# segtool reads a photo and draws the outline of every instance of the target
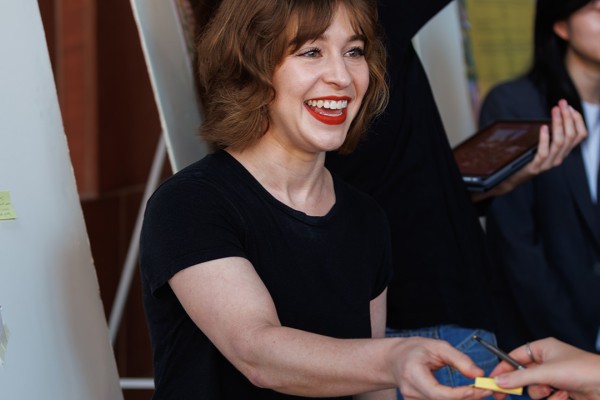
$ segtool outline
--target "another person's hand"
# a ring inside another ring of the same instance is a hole
[[[496,382],[500,387],[509,388],[528,386],[528,393],[534,399],[550,396],[554,388],[560,389],[553,393],[550,399],[555,400],[566,400],[570,397],[576,400],[600,400],[600,355],[589,353],[552,338],[546,338],[520,347],[512,351],[510,355],[528,368],[515,371],[513,367],[502,361],[489,375],[496,378]],[[503,399],[506,395],[494,394],[497,399]]]
[[[413,337],[403,342],[400,346],[399,351],[395,356],[397,362],[394,366],[394,372],[396,376],[396,381],[400,383],[400,390],[406,400],[422,399],[453,400],[479,399],[491,395],[491,391],[477,389],[469,386],[465,386],[453,388],[440,384],[435,378],[432,372],[447,365],[459,371],[468,378],[473,378],[484,375],[484,371],[479,368],[468,356],[453,347],[445,341]]]
[[[551,112],[552,116],[552,138],[550,138],[549,130],[547,126],[543,126],[540,130],[540,138],[536,154],[533,160],[490,191],[483,193],[472,193],[472,199],[476,202],[490,197],[499,196],[508,193],[518,186],[541,173],[554,167],[559,166],[572,149],[587,137],[587,130],[582,115],[574,109],[564,99],[559,101],[558,105],[553,107]]]

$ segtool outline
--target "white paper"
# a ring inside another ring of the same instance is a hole
[[[0,306],[0,365],[1,367],[4,363],[4,358],[6,353],[6,349],[8,340],[8,334],[6,329],[5,328],[2,318],[2,309]]]

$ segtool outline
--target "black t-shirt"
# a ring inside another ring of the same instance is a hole
[[[320,217],[308,216],[281,203],[266,191],[245,168],[226,152],[219,151],[177,173],[162,184],[148,202],[141,237],[141,265],[144,305],[153,347],[156,391],[154,399],[285,399],[298,398],[255,387],[226,360],[188,317],[166,282],[180,270],[206,261],[233,256],[248,258],[272,296],[282,325],[339,338],[365,338],[371,336],[370,302],[384,290],[391,276],[391,255],[389,232],[384,213],[374,200],[334,177],[336,203],[327,215]]]
[[[395,275],[388,289],[388,326],[399,329],[411,329],[451,323],[493,330],[490,295],[492,290],[488,256],[482,230],[477,217],[477,213],[468,195],[455,162],[427,77],[419,59],[412,46],[411,39],[423,25],[451,0],[379,0],[380,18],[385,31],[389,56],[388,71],[391,92],[390,101],[385,113],[375,121],[365,140],[354,153],[348,156],[341,156],[335,153],[328,154],[327,166],[355,186],[373,196],[385,210],[390,224]]]

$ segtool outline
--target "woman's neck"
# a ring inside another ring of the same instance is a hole
[[[284,149],[259,143],[244,150],[226,149],[229,153],[249,171],[253,176],[270,194],[283,203],[296,210],[301,211],[309,215],[320,216],[327,214],[335,202],[335,195],[333,185],[333,180],[329,172],[324,167],[325,154],[316,154],[313,158],[287,152]]]
[[[582,101],[583,101],[593,104],[600,104],[600,63],[589,60],[585,60],[576,54],[571,50],[568,50],[566,58],[566,67],[573,82]]]

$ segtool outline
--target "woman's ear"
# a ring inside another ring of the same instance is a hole
[[[566,20],[562,20],[554,23],[553,28],[554,33],[558,36],[565,41],[569,41],[569,32]]]

